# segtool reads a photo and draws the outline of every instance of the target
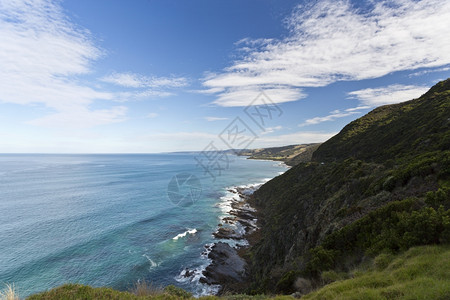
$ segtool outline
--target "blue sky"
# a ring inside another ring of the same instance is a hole
[[[450,76],[450,1],[434,0],[351,1],[231,0],[149,0],[145,1],[79,0],[52,1],[48,0],[0,0],[0,153],[22,152],[67,153],[137,153],[202,150],[213,142],[217,149],[229,148],[230,144],[223,141],[223,133],[238,120],[254,133],[250,148],[325,141],[349,123],[377,106],[417,98],[435,83]],[[245,112],[250,103],[259,105],[270,102],[277,105],[278,112],[259,127]]]

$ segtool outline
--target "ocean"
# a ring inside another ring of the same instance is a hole
[[[233,155],[223,168],[202,168],[197,157],[202,153],[170,153],[166,154],[100,154],[96,155],[12,154],[0,154],[0,285],[13,282],[21,298],[68,282],[111,287],[121,290],[129,290],[137,281],[145,280],[157,286],[177,285],[198,295],[215,293],[217,287],[199,283],[201,272],[209,263],[204,247],[218,241],[212,235],[221,219],[226,214],[230,188],[247,185],[260,184],[284,172],[288,168],[279,162],[252,160]],[[195,277],[184,277],[186,268],[195,272]]]

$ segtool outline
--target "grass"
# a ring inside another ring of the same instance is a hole
[[[0,290],[0,300],[18,300],[19,298],[16,292],[15,293],[15,289],[14,285],[8,284],[7,283],[4,289],[5,290]]]
[[[66,284],[48,291],[33,295],[27,298],[27,300],[72,300],[79,299],[88,300],[92,299],[125,300],[159,300],[186,299],[215,300],[239,300],[250,299],[255,300],[272,299],[279,300],[294,299],[289,296],[276,296],[258,295],[254,296],[244,295],[229,295],[221,297],[211,296],[206,296],[198,298],[194,298],[191,294],[181,289],[174,286],[169,286],[163,289],[154,286],[148,283],[140,283],[130,292],[123,292],[108,288],[103,287],[97,288],[79,284]],[[10,298],[15,300],[19,298]]]
[[[27,298],[27,300],[71,300],[80,299],[87,300],[94,299],[117,300],[121,299],[126,300],[142,300],[146,299],[151,300],[165,299],[163,300],[182,299],[219,300],[219,299],[230,300],[239,300],[250,299],[254,300],[273,299],[277,300],[294,299],[289,296],[276,296],[258,295],[254,296],[244,295],[229,295],[221,297],[211,296],[206,296],[198,298],[194,298],[191,294],[181,289],[174,286],[169,286],[163,289],[154,286],[148,283],[139,283],[137,288],[136,286],[132,292],[123,292],[108,288],[103,287],[99,288],[94,288],[89,286],[78,284],[66,284],[48,291],[33,295]],[[14,300],[19,298],[13,298]]]
[[[450,299],[450,246],[446,245],[442,246],[427,246],[415,247],[410,249],[404,253],[396,256],[382,254],[374,260],[374,265],[368,271],[354,271],[352,279],[342,280],[329,284],[318,290],[303,297],[302,299],[392,299]]]

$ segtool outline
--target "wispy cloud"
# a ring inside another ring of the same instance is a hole
[[[302,127],[310,125],[315,125],[324,122],[333,121],[339,118],[341,118],[349,116],[356,114],[360,114],[359,110],[365,110],[371,108],[371,106],[363,105],[365,106],[360,106],[352,108],[350,108],[342,110],[337,110],[330,112],[330,114],[326,116],[321,117],[317,117],[311,118],[300,124],[299,123],[299,127]]]
[[[88,127],[124,121],[127,109],[124,105],[116,106],[113,101],[122,102],[147,98],[166,97],[174,94],[169,89],[179,88],[187,85],[187,79],[180,77],[153,77],[130,73],[115,73],[103,78],[103,81],[129,88],[139,88],[120,92],[95,87],[95,83],[86,83],[81,79],[94,71],[92,63],[101,58],[105,53],[93,42],[93,37],[89,31],[72,23],[64,13],[58,0],[22,0],[12,1],[0,0],[0,102],[12,103],[24,105],[40,104],[46,107],[49,114],[27,123],[35,125],[53,127],[67,126],[72,127]],[[102,102],[101,108],[94,109],[92,104],[99,100],[108,100],[112,102]]]
[[[151,77],[139,74],[129,72],[125,73],[113,73],[100,79],[101,81],[125,87],[136,88],[175,88],[187,86],[188,82],[186,78],[182,77]]]
[[[144,89],[142,90],[137,90],[121,92],[115,93],[114,96],[113,100],[117,102],[126,102],[130,101],[146,99],[153,98],[161,98],[168,97],[174,95],[174,93],[172,92],[162,90]]]
[[[158,114],[153,112],[148,114],[147,113],[147,118],[155,118],[159,115]]]
[[[209,74],[203,81],[204,88],[217,95],[217,99],[214,103],[221,106],[242,106],[248,104],[262,89],[277,103],[293,101],[305,97],[300,88],[325,86],[336,81],[349,80],[360,80],[380,77],[395,71],[410,70],[425,67],[432,68],[450,64],[450,40],[442,37],[447,35],[450,25],[450,2],[439,0],[412,0],[370,1],[372,8],[365,12],[353,7],[350,1],[342,0],[321,0],[313,5],[299,6],[287,21],[290,32],[289,36],[281,40],[256,40],[246,39],[239,41],[238,45],[245,47],[244,56],[222,72],[217,74]]]
[[[347,93],[350,97],[358,99],[362,104],[374,107],[375,106],[397,103],[409,100],[420,97],[423,94],[429,89],[428,87],[409,85],[390,85],[385,87],[364,89]]]
[[[86,122],[83,126],[87,124],[94,125],[123,120],[124,108],[119,106],[100,110],[89,109],[89,105],[96,100],[111,100],[115,96],[111,93],[97,90],[87,86],[79,84],[78,76],[91,72],[91,63],[102,56],[102,52],[92,41],[91,34],[86,30],[73,25],[64,14],[57,1],[0,1],[0,8],[0,83],[0,101],[5,102],[26,105],[37,103],[42,104],[55,113],[31,122],[42,125],[65,120],[64,124],[72,124]]]
[[[261,102],[256,99],[259,94],[261,93],[262,89],[256,86],[247,86],[245,87],[235,88],[231,88],[224,92],[220,93],[214,103],[220,106],[228,107],[243,106],[247,106],[252,103],[253,105],[264,104],[264,98],[258,98]],[[264,93],[269,96],[273,103],[279,103],[295,101],[306,97],[306,94],[303,93],[301,89],[292,88],[288,88],[283,86],[279,87],[272,87],[266,86],[264,89]]]
[[[265,130],[261,133],[262,135],[269,134],[273,133],[282,129],[283,129],[283,127],[279,125],[280,126],[269,127],[265,128]]]
[[[222,117],[214,117],[208,116],[210,117],[205,117],[205,121],[206,120],[210,122],[215,121],[228,120],[228,118]]]
[[[187,86],[189,81],[183,77],[163,77],[147,76],[135,73],[128,72],[126,73],[113,73],[107,76],[100,78],[100,81],[127,88],[127,90],[116,94],[114,101],[123,102],[153,98],[162,98],[172,96],[174,95],[174,89]]]
[[[414,77],[421,76],[426,74],[438,72],[442,72],[449,71],[450,69],[450,67],[444,67],[442,68],[435,68],[433,69],[420,71],[412,73],[407,76],[412,77]]]
[[[49,127],[54,127],[56,123],[59,127],[80,128],[89,128],[95,126],[121,122],[126,120],[127,107],[121,106],[115,106],[110,109],[101,109],[92,111],[82,107],[78,107],[76,111],[63,111],[30,121],[27,123],[34,125]]]

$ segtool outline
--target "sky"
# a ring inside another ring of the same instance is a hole
[[[334,0],[301,1],[287,0],[142,0],[138,1],[112,0],[0,0],[0,153],[148,153],[279,146],[294,144],[322,142],[339,132],[345,125],[379,106],[418,98],[437,82],[450,76],[450,0],[424,0],[356,1]]]

